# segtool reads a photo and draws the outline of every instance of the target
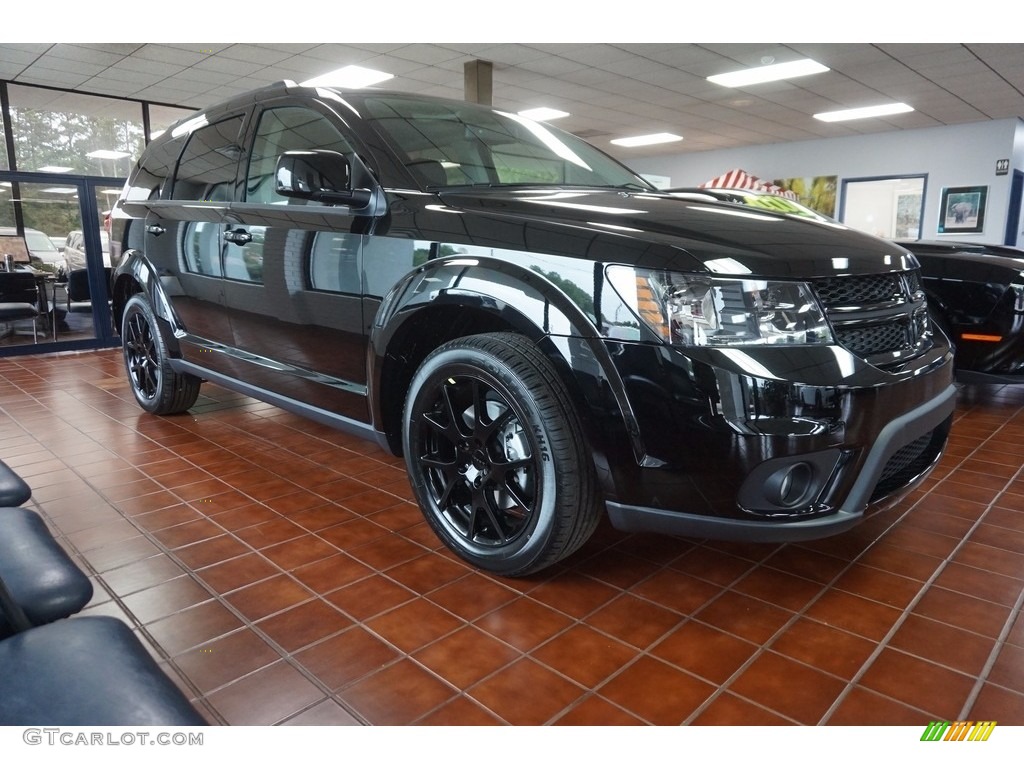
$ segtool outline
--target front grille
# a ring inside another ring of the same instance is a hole
[[[868,275],[834,276],[813,281],[812,285],[833,327],[838,343],[854,354],[876,365],[884,365],[903,361],[924,349],[929,331],[925,301],[917,271]]]
[[[886,323],[875,325],[841,327],[836,329],[836,337],[840,344],[858,356],[867,357],[898,351],[909,351],[917,344],[927,330],[927,313],[922,311],[910,317],[902,317]]]
[[[839,307],[852,305],[875,304],[896,300],[902,295],[903,287],[899,276],[895,274],[833,277],[815,281],[814,286],[822,303],[827,307]]]

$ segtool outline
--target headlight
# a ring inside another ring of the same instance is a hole
[[[722,278],[612,265],[607,271],[609,281],[623,300],[651,330],[668,343],[684,346],[725,346],[774,344],[821,345],[834,343],[832,333],[810,287],[801,282]]]

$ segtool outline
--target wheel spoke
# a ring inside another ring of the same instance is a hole
[[[443,473],[445,485],[440,494],[438,501],[439,507],[443,509],[449,507],[454,489],[460,484],[461,480],[460,476],[456,472],[450,475]]]
[[[483,445],[490,445],[492,439],[510,422],[515,418],[515,413],[505,402],[488,398],[494,390],[485,387],[479,381],[474,381],[474,422],[473,437]],[[501,413],[492,420],[487,408],[490,403],[497,405],[503,409]]]
[[[514,536],[515,530],[515,526],[506,526],[505,521],[506,516],[505,511],[497,508],[494,498],[492,493],[483,494],[482,507],[487,520],[490,524],[494,532],[493,536],[498,544],[504,544]]]
[[[428,396],[420,399],[416,469],[439,519],[449,532],[476,550],[505,548],[512,545],[531,524],[536,499],[533,487],[540,469],[530,434],[523,429],[519,413],[485,375],[455,373],[445,376],[442,370]]]
[[[466,436],[460,427],[462,420],[461,416],[452,400],[452,385],[446,383],[440,387],[439,396],[439,401],[434,404],[434,411],[422,414],[423,420],[433,427],[436,432],[442,435],[454,444]]]
[[[151,327],[144,316],[140,314],[133,314],[128,318],[125,345],[126,363],[132,383],[140,396],[149,399],[155,397],[159,389],[160,373],[156,344]]]

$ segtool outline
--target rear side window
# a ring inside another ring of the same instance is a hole
[[[185,136],[151,144],[144,154],[135,173],[126,189],[125,197],[129,202],[159,198],[172,174],[184,144]]]
[[[274,188],[274,173],[278,157],[285,151],[319,149],[330,150],[341,153],[351,153],[351,145],[334,125],[323,115],[311,109],[300,107],[280,107],[265,111],[260,119],[250,158],[246,182],[246,201],[254,203],[289,204],[293,205],[305,203],[277,195]],[[319,205],[309,201],[309,205]]]
[[[172,199],[199,200],[213,200],[215,190],[221,199],[231,199],[230,190],[234,183],[238,162],[242,152],[238,141],[243,118],[239,116],[198,129],[191,134],[179,162],[173,192]]]

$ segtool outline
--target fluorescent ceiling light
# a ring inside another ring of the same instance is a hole
[[[709,76],[707,80],[726,87],[741,87],[754,84],[782,80],[829,71],[828,67],[810,59],[803,59],[790,62],[753,68]]]
[[[78,190],[74,187],[51,187],[40,190],[42,192],[46,193],[59,194],[76,194]]]
[[[569,116],[570,113],[546,107],[539,107],[518,112],[518,115],[539,121],[549,121]]]
[[[827,122],[832,122],[858,119],[905,113],[914,111],[913,107],[901,102],[889,104],[819,113],[815,114],[814,118]]]
[[[391,79],[394,75],[386,72],[350,65],[321,75],[301,83],[302,86],[311,87],[324,86],[328,87],[361,88]]]
[[[114,160],[129,157],[130,153],[121,151],[107,150],[97,150],[86,154],[87,157],[97,159],[109,159]]]
[[[642,146],[679,141],[684,137],[675,134],[667,133],[658,133],[654,134],[616,139],[611,140],[611,143],[621,146],[630,147]]]
[[[56,166],[51,166],[49,165],[38,168],[37,170],[41,172],[66,173],[72,171],[74,167]]]

